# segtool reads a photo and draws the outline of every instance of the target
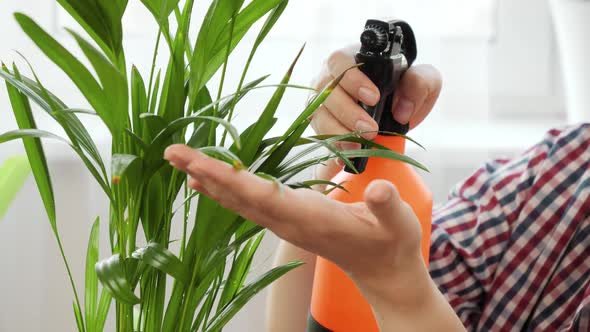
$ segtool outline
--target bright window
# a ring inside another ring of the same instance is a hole
[[[557,66],[557,59],[548,5],[544,1],[530,0],[445,0],[386,1],[381,0],[347,1],[335,0],[297,0],[291,2],[282,19],[261,49],[250,73],[250,79],[269,73],[274,74],[268,82],[277,82],[302,44],[307,43],[306,51],[295,73],[294,82],[308,84],[318,71],[321,64],[331,51],[356,41],[366,18],[389,16],[402,18],[410,22],[416,31],[419,45],[419,63],[431,63],[442,71],[445,81],[444,90],[436,110],[428,122],[415,134],[428,140],[432,132],[458,124],[458,131],[463,122],[485,127],[498,122],[514,122],[525,117],[530,124],[530,117],[547,122],[558,123],[563,121],[563,101]],[[21,50],[30,59],[44,82],[73,106],[84,106],[83,101],[75,89],[59,71],[45,59],[20,31],[9,13],[16,11],[24,11],[32,15],[46,28],[55,33],[64,44],[80,55],[70,37],[62,31],[61,26],[76,27],[75,23],[51,0],[19,1],[4,1],[0,13],[0,31],[10,31],[0,47],[0,57],[5,61],[18,58],[12,50]],[[129,62],[133,62],[145,73],[150,64],[156,29],[151,17],[138,1],[131,1],[126,18],[126,42]],[[306,97],[305,93],[292,92],[283,104],[279,126],[285,126],[298,114]],[[240,126],[244,127],[254,119],[270,90],[246,100],[240,112]],[[228,81],[236,82],[249,48],[243,47],[237,50],[228,72]],[[2,112],[0,129],[5,130],[14,126],[10,112]],[[0,94],[0,108],[9,108],[4,90]],[[198,2],[199,13],[193,22],[198,22],[204,11],[204,2]],[[95,121],[96,133],[104,133],[99,123]],[[445,141],[437,137],[434,142],[445,145]],[[51,124],[41,119],[41,124],[53,128]]]

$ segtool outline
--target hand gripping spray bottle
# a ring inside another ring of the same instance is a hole
[[[409,129],[409,125],[402,125],[394,120],[391,110],[396,87],[405,71],[413,62],[417,55],[415,38],[411,27],[405,22],[397,20],[388,21],[368,20],[361,36],[362,47],[355,57],[357,63],[364,63],[360,68],[376,85],[381,91],[381,100],[373,107],[359,103],[379,124],[380,133],[374,141],[399,153],[405,153],[405,138],[386,134],[393,132],[405,135]],[[333,263],[321,257],[317,258],[311,307],[308,325],[308,332],[375,332],[379,331],[370,306],[350,278]],[[385,179],[396,185],[402,199],[412,207],[422,225],[423,235],[421,245],[424,262],[428,262],[430,239],[432,204],[432,196],[411,165],[397,161],[375,158],[356,158],[352,161],[360,174],[355,174],[349,169],[345,168],[331,181],[342,184],[349,192],[338,189],[331,192],[330,197],[339,201],[350,203],[362,201],[365,188],[375,179]]]

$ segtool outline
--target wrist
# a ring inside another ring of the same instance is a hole
[[[398,264],[390,269],[383,269],[367,275],[352,275],[353,279],[367,300],[374,308],[386,305],[395,309],[395,307],[409,309],[422,307],[427,300],[432,296],[433,288],[436,290],[423,260],[419,253],[413,257],[405,259],[403,263]]]
[[[465,330],[460,320],[434,282],[430,277],[428,269],[420,258],[419,260],[415,260],[413,265],[408,265],[404,270],[388,276],[384,274],[382,276],[355,280],[359,288],[371,306],[379,327],[381,331],[420,331],[464,332]]]

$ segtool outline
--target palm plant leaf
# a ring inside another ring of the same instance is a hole
[[[3,77],[7,83],[18,89],[21,93],[37,104],[63,127],[65,132],[73,143],[85,151],[101,170],[102,174],[105,174],[104,169],[104,164],[96,146],[85,127],[73,112],[68,112],[69,108],[58,98],[46,89],[39,81],[36,75],[34,81],[21,74],[15,64],[11,74],[5,66],[0,73],[0,77]]]
[[[122,50],[122,40],[123,34],[121,20],[127,5],[127,0],[114,0],[110,1],[106,0],[87,1],[81,0],[56,0],[84,29],[105,52],[116,58]]]
[[[86,67],[68,51],[29,17],[23,14],[18,13],[14,16],[23,30],[47,56],[69,76],[89,102],[110,130],[115,134],[122,124],[117,124],[109,107],[105,105],[106,97],[101,87]]]
[[[30,137],[22,136],[23,140],[23,144],[40,194],[52,229],[57,241],[61,255],[67,270],[71,286],[75,296],[75,302],[74,304],[77,321],[79,321],[81,307],[76,288],[61,242],[57,228],[57,219],[55,207],[55,202],[51,180],[44,151],[40,141],[38,137],[28,136]],[[18,125],[21,130],[36,130],[36,125],[28,98],[11,85],[7,83],[7,88],[10,101]],[[0,143],[3,142],[2,136],[7,140],[11,140],[11,137],[6,138],[6,133],[0,136]],[[4,65],[1,71],[7,71]],[[16,78],[19,78],[17,71]]]
[[[235,16],[235,23],[231,34],[231,25],[227,21],[232,16],[228,16],[229,10],[234,9],[244,1],[239,0],[230,5],[224,4],[232,2],[232,0],[221,0],[212,2],[207,18],[212,17],[212,11],[220,11],[214,23],[204,24],[203,37],[199,34],[200,39],[197,39],[195,50],[203,49],[203,51],[195,51],[191,60],[191,74],[190,101],[194,98],[205,84],[212,77],[222,64],[226,55],[226,47],[230,42],[230,52],[234,49],[254,23],[274,8],[284,0],[254,0]],[[214,8],[218,2],[224,3],[223,10]],[[212,45],[210,39],[206,38],[209,34],[216,44]],[[211,47],[204,49],[200,47],[202,45],[207,45]]]
[[[29,175],[31,170],[27,158],[22,156],[18,156],[6,160],[0,167],[0,188],[3,188],[0,192],[0,219],[3,217],[19,190],[24,184],[25,181]]]
[[[188,269],[171,251],[163,247],[157,243],[151,243],[147,246],[139,249],[134,252],[132,256],[137,259],[173,277],[177,280],[187,284],[189,274]]]
[[[86,331],[94,331],[96,325],[98,301],[98,279],[94,268],[98,260],[99,242],[99,228],[100,222],[98,217],[94,223],[91,230],[88,245],[86,260],[85,285],[85,314],[84,314],[86,326]]]
[[[282,85],[278,87],[266,106],[259,119],[254,126],[245,139],[249,141],[250,144],[240,153],[240,157],[249,165],[254,159],[254,155],[259,148],[260,144],[268,132],[273,126],[275,122],[274,117],[286,90],[284,84],[288,84],[289,82],[295,66],[303,51],[303,46],[290,66],[281,83]]]
[[[241,290],[230,303],[228,303],[222,311],[217,315],[214,318],[207,327],[206,331],[216,331],[223,326],[254,296],[259,293],[262,289],[288,272],[304,264],[300,262],[294,262],[273,269],[263,275],[258,279]]]
[[[125,303],[132,304],[136,304],[140,302],[140,300],[133,292],[126,271],[125,261],[121,259],[120,255],[114,255],[109,258],[98,262],[95,267],[96,273],[102,284],[111,294],[115,298]]]
[[[142,0],[142,2],[148,9],[153,15],[157,22],[161,25],[167,20],[170,15],[174,10],[178,6],[179,0]]]

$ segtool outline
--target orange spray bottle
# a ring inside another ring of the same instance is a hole
[[[405,153],[405,137],[386,134],[393,133],[406,134],[409,129],[409,125],[402,125],[394,120],[391,110],[396,87],[407,68],[412,64],[417,55],[416,43],[413,31],[406,22],[397,20],[386,21],[368,20],[361,36],[361,49],[356,55],[356,62],[364,64],[359,68],[380,88],[381,98],[377,105],[371,106],[360,104],[379,124],[380,133],[374,141],[399,153]],[[315,273],[311,306],[307,332],[379,332],[370,306],[350,278],[333,263],[318,256]],[[421,245],[424,262],[428,262],[430,239],[432,204],[432,196],[412,166],[402,162],[376,158],[355,158],[353,162],[358,174],[347,168],[343,169],[332,181],[343,185],[348,191],[337,189],[331,192],[330,197],[339,201],[349,203],[362,201],[364,191],[370,182],[376,179],[384,179],[393,183],[399,191],[402,199],[412,207],[422,225],[423,235]]]

